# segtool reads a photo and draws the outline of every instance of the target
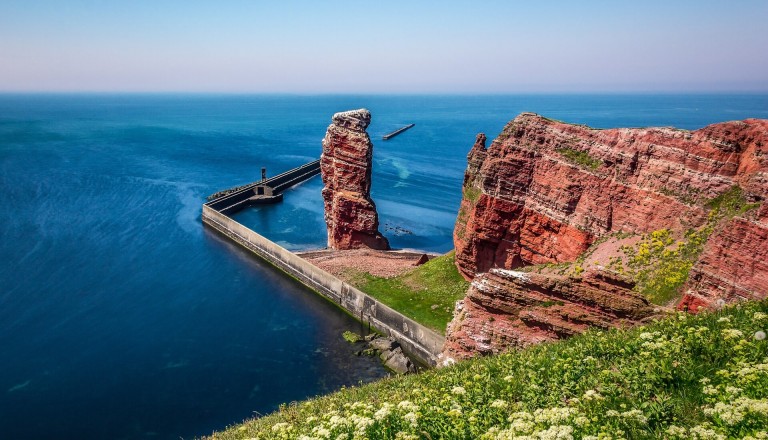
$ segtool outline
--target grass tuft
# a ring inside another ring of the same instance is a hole
[[[562,147],[555,150],[570,162],[587,168],[593,170],[598,169],[602,163],[602,161],[591,156],[590,156],[588,152],[574,149],[569,147]]]

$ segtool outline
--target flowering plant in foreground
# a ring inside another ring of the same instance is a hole
[[[615,439],[624,438],[725,439],[729,438],[768,439],[768,341],[764,340],[768,322],[768,301],[745,303],[713,313],[694,316],[681,313],[643,328],[602,332],[595,331],[561,342],[536,346],[519,352],[458,363],[452,367],[411,376],[393,378],[283,408],[276,413],[213,436],[222,439],[454,439]]]

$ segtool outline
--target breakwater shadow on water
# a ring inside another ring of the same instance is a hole
[[[374,331],[369,322],[361,321],[359,316],[354,316],[348,311],[304,284],[299,280],[262,258],[255,258],[253,253],[229,239],[226,235],[215,229],[209,228],[203,228],[203,234],[206,241],[212,246],[233,257],[247,269],[258,273],[260,278],[264,278],[272,284],[287,287],[283,289],[277,289],[271,292],[272,295],[277,295],[282,298],[288,298],[295,307],[310,309],[331,321],[340,320],[345,322],[345,329],[358,329],[361,335],[367,335]],[[293,294],[298,290],[304,294],[300,295]]]

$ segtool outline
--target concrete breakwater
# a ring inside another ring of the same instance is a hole
[[[268,179],[265,178],[266,169],[262,170],[263,180],[246,185],[219,192],[209,197],[207,205],[219,212],[231,214],[249,206],[265,203],[271,203],[282,200],[282,192],[289,188],[320,174],[320,160],[316,160]]]
[[[367,323],[380,332],[392,337],[400,343],[404,350],[426,365],[435,366],[445,340],[443,336],[405,316],[329,273],[319,268],[211,207],[209,203],[203,205],[202,220],[205,224],[295,278],[300,282],[334,303],[362,322]]]

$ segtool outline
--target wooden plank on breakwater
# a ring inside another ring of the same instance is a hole
[[[400,128],[390,133],[386,134],[382,137],[384,139],[382,140],[387,140],[411,128],[416,124],[412,123],[408,125]]]

